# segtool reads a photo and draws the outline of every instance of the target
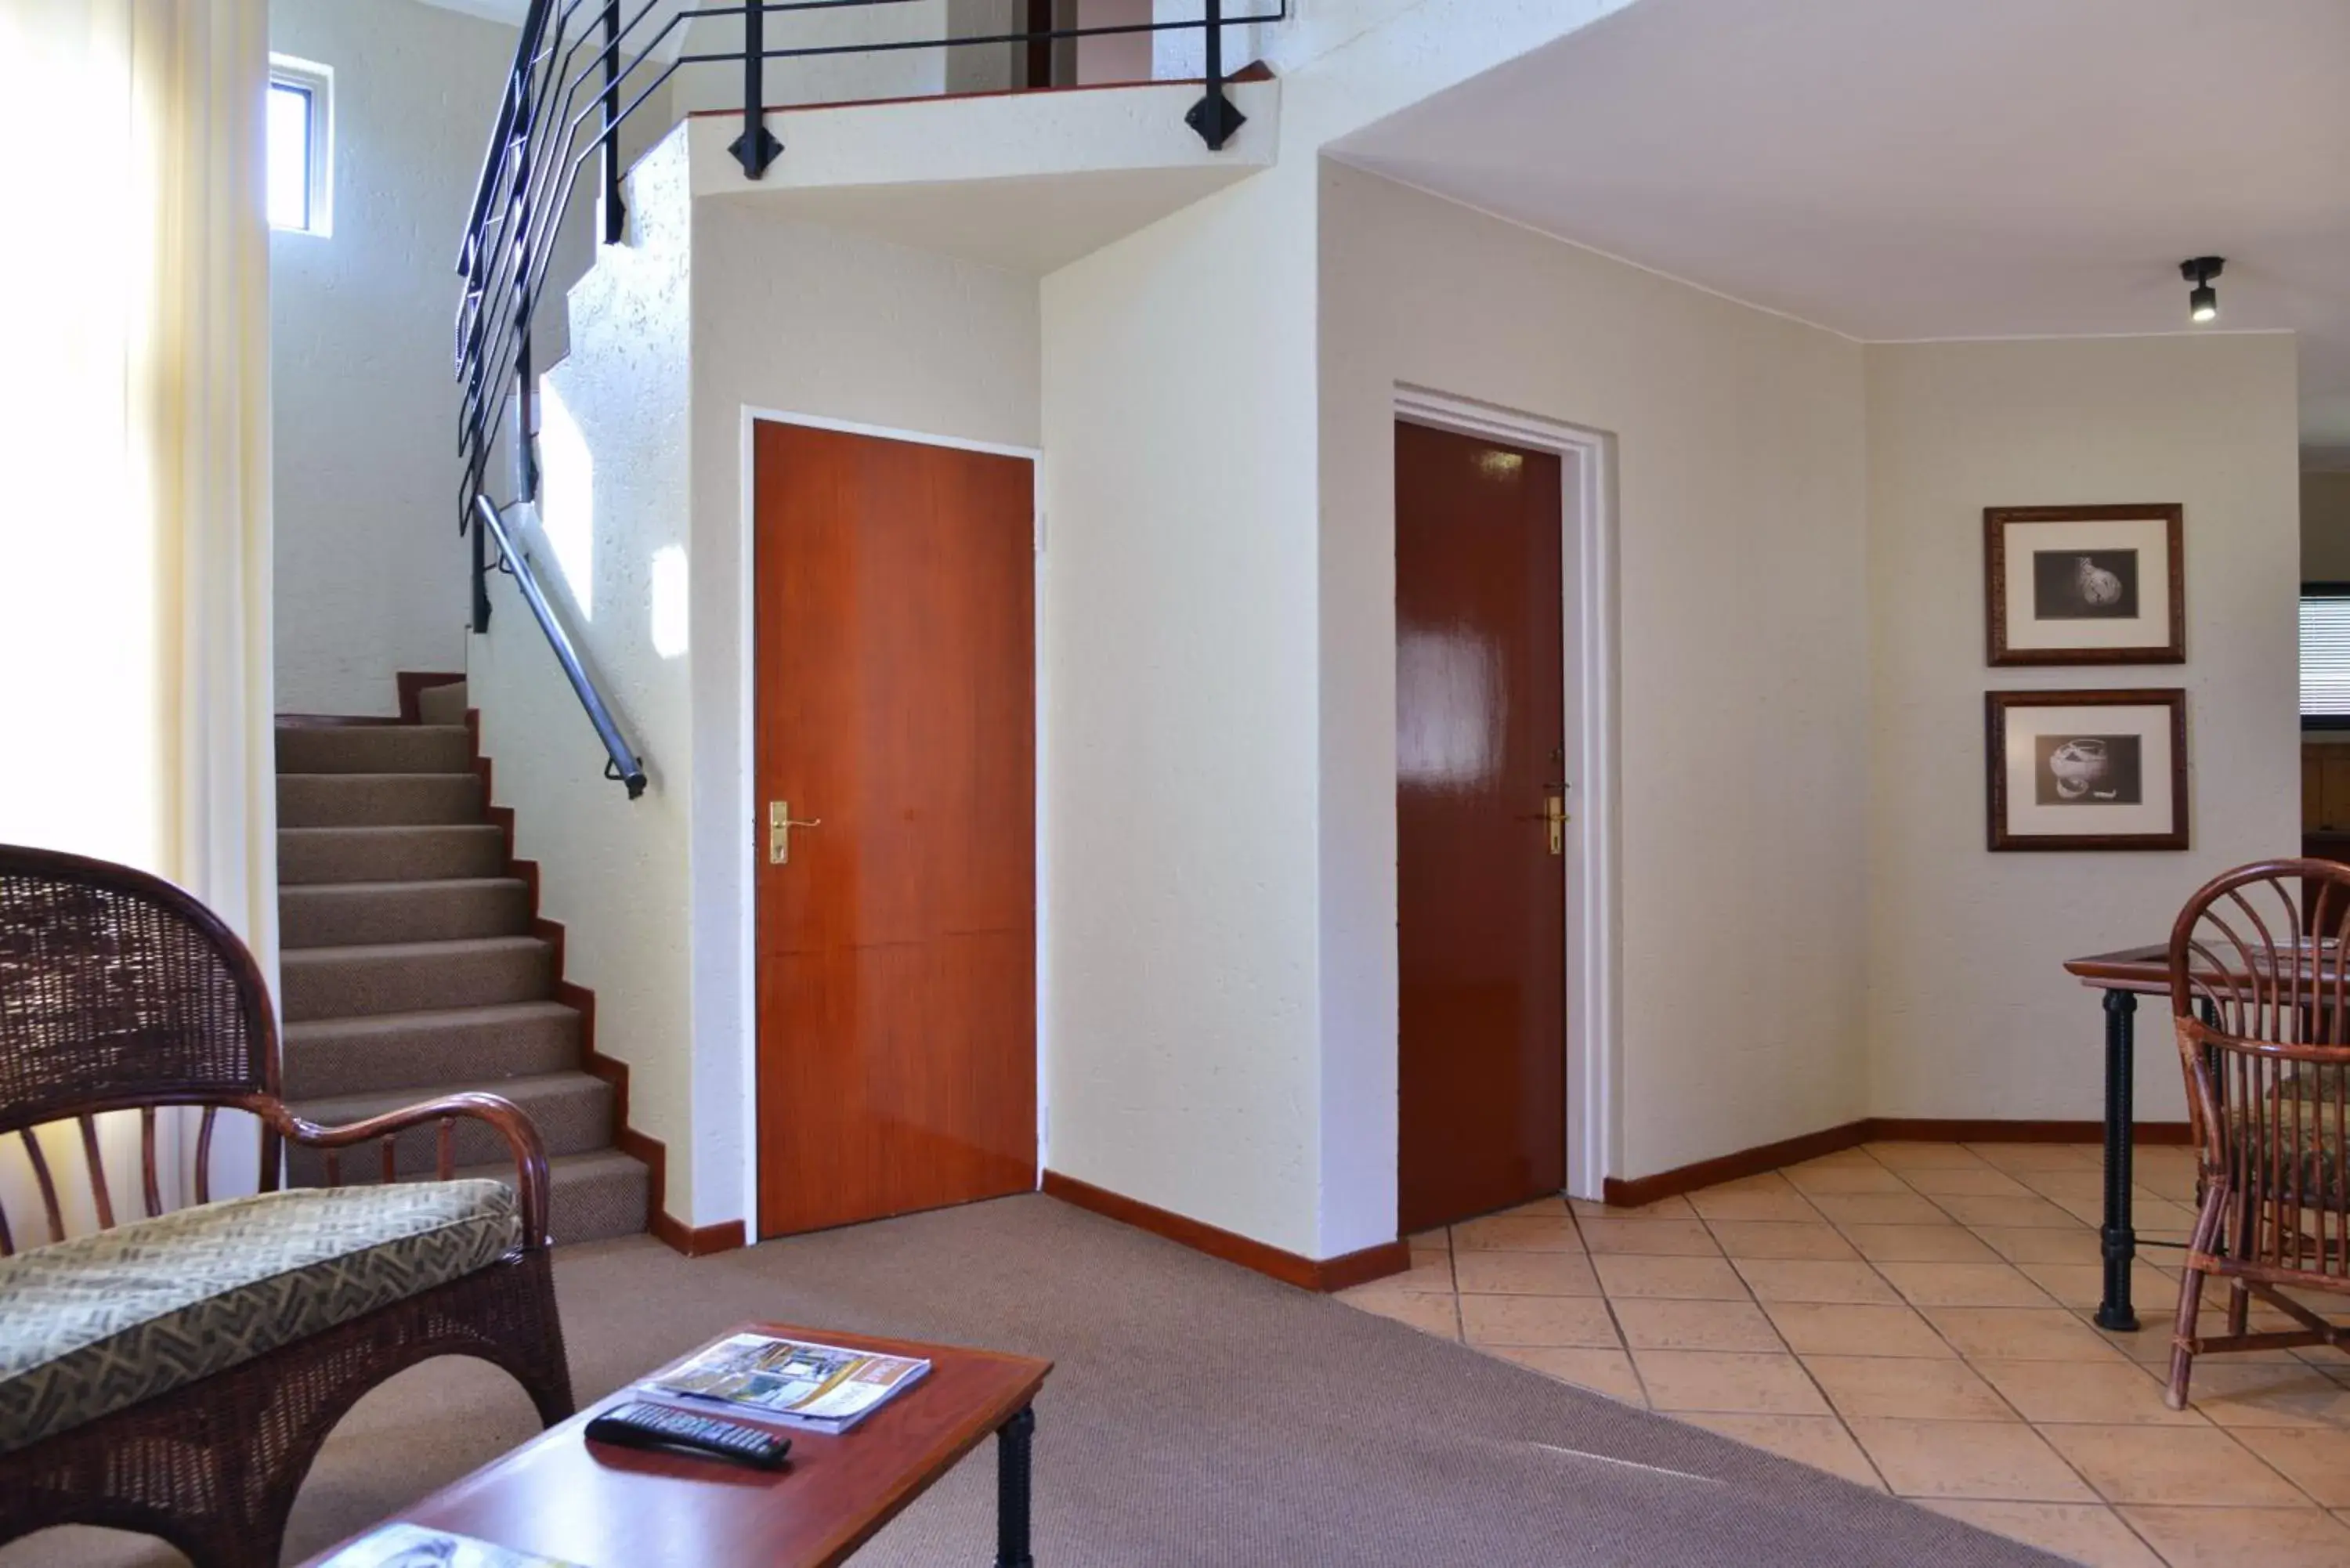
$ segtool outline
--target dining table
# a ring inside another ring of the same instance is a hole
[[[2168,944],[2156,944],[2068,960],[2064,967],[2085,986],[2101,992],[2104,1020],[2103,1182],[2100,1235],[2103,1274],[2101,1296],[2094,1320],[2100,1328],[2131,1333],[2140,1328],[2132,1300],[2132,1263],[2140,1246],[2179,1246],[2169,1241],[2140,1241],[2133,1229],[2135,1016],[2139,995],[2168,995],[2170,990]]]
[[[2168,943],[2161,943],[2067,960],[2064,968],[2087,987],[2101,992],[2104,1020],[2103,1188],[2100,1233],[2104,1283],[2095,1319],[2099,1327],[2127,1333],[2139,1327],[2131,1297],[2131,1263],[2141,1246],[2184,1250],[2184,1242],[2138,1239],[2133,1229],[2135,1016],[2139,995],[2168,996],[2171,989]],[[2275,983],[2275,972],[2266,960],[2242,965],[2197,964],[2198,1014],[2208,1027],[2220,1024],[2210,996],[2227,992],[2253,993]],[[2305,937],[2291,945],[2300,985],[2315,990],[2350,985],[2350,974],[2344,971],[2344,946],[2332,938],[2314,941]]]

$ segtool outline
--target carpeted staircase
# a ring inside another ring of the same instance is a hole
[[[506,1096],[532,1116],[551,1157],[553,1236],[561,1243],[639,1232],[647,1227],[649,1170],[616,1147],[612,1088],[582,1068],[581,1013],[555,999],[556,952],[534,933],[529,888],[511,870],[504,832],[490,822],[464,718],[464,687],[449,684],[422,691],[421,724],[280,723],[276,731],[284,1091],[296,1113],[318,1124],[348,1123],[440,1094],[479,1088]],[[483,1125],[460,1122],[455,1151],[461,1175],[511,1173],[502,1145]],[[401,1173],[430,1171],[435,1159],[432,1133],[421,1130],[400,1143]],[[343,1180],[369,1180],[380,1168],[372,1144],[346,1159]],[[324,1169],[314,1154],[288,1166],[296,1184],[318,1184]]]

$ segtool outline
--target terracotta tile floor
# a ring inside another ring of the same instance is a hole
[[[1673,1416],[2095,1565],[2350,1565],[2350,1357],[2325,1349],[2209,1358],[2197,1366],[2189,1412],[2163,1407],[2176,1252],[2143,1251],[2136,1278],[2141,1333],[2109,1336],[2089,1323],[2098,1290],[2098,1151],[2090,1146],[1910,1144],[1872,1145],[1632,1211],[1556,1199],[1414,1238],[1411,1272],[1343,1293],[1342,1300],[1611,1397]],[[2140,1149],[2134,1220],[2143,1237],[2182,1239],[2190,1218],[2193,1165],[2184,1148]],[[2321,1311],[2350,1315],[2350,1298],[2317,1298]]]

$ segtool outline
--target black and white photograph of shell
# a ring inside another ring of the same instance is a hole
[[[2033,557],[2035,618],[2043,620],[2134,619],[2139,616],[2140,571],[2137,549],[2034,550]]]

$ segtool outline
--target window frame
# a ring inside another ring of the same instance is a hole
[[[273,233],[331,237],[333,227],[333,102],[334,73],[332,66],[273,52],[269,57],[268,88],[273,90],[282,87],[304,93],[307,99],[307,222],[300,225],[269,224]]]
[[[2350,601],[2350,581],[2303,581],[2301,586],[2297,604],[2313,599]],[[2310,714],[2304,711],[2300,713],[2300,727],[2305,731],[2350,731],[2350,713],[2335,714]],[[2303,655],[2299,644],[2297,633],[2296,658],[2297,689],[2302,676]],[[2300,708],[2301,701],[2297,690],[2296,707]]]

